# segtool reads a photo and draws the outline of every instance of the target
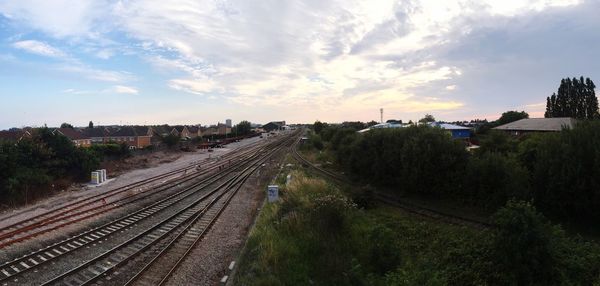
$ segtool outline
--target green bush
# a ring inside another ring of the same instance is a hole
[[[99,155],[93,149],[76,148],[69,139],[59,134],[55,135],[48,128],[41,128],[36,131],[34,138],[24,139],[17,143],[11,142],[0,142],[0,201],[5,203],[18,204],[26,202],[30,199],[42,196],[51,191],[49,184],[55,180],[63,178],[81,180],[87,179],[90,171],[98,168],[99,162]]]
[[[515,138],[503,131],[495,130],[491,130],[481,137],[480,142],[480,148],[476,151],[479,153],[491,152],[496,153],[506,154],[517,151],[518,142]]]
[[[473,157],[469,160],[464,178],[465,178],[464,188],[461,192],[460,197],[468,201],[472,204],[478,204],[484,206],[497,208],[504,205],[508,199],[513,198],[526,199],[530,198],[529,189],[528,172],[515,158],[497,153],[484,153],[479,156]]]
[[[442,129],[425,126],[397,129],[387,129],[373,130],[356,137],[349,148],[338,148],[339,152],[337,158],[350,173],[361,180],[381,186],[395,186],[400,191],[415,193],[435,195],[451,195],[461,186],[463,173],[468,159],[468,155],[462,143],[454,140]]]
[[[323,141],[322,143],[321,137],[317,134],[312,134],[309,139],[313,147],[317,149],[318,150],[323,150],[324,146]]]
[[[495,228],[491,239],[489,255],[490,265],[488,281],[494,285],[590,285],[599,278],[600,264],[600,252],[597,246],[574,239],[568,238],[560,227],[553,225],[529,203],[516,201],[509,201],[506,206],[498,211],[494,217]]]
[[[564,130],[558,134],[544,137],[541,142],[527,144],[522,146],[521,155],[525,160],[536,159],[532,162],[523,162],[532,169],[532,188],[534,200],[537,206],[546,213],[561,217],[567,217],[573,220],[595,222],[600,220],[600,121],[582,122],[572,129]]]

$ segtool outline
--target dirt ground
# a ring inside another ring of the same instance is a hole
[[[187,154],[191,154],[192,152],[175,151],[165,150],[160,150],[144,155],[138,155],[123,159],[124,160],[114,160],[103,162],[100,167],[100,169],[105,169],[114,176],[120,175],[134,169],[143,169],[157,166],[161,164],[172,162]],[[195,152],[203,152],[199,150]]]
[[[258,141],[262,139],[255,137],[229,144],[224,148],[215,148],[213,152],[208,152],[205,150],[197,150],[196,152],[166,153],[161,155],[159,152],[129,158],[118,166],[116,166],[117,174],[114,174],[109,171],[108,176],[109,181],[101,185],[79,184],[74,184],[67,189],[58,191],[55,195],[42,199],[40,199],[29,205],[12,208],[5,208],[0,211],[0,227],[8,225],[18,221],[24,220],[46,211],[60,208],[67,204],[79,199],[105,192],[126,185],[153,177],[170,171],[176,169],[196,164],[200,161],[210,158],[215,158],[236,149]],[[120,169],[122,173],[118,173]],[[124,171],[129,168],[129,171]]]

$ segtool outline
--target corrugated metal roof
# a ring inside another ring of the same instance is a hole
[[[564,117],[562,118],[537,118],[523,119],[493,128],[499,130],[505,130],[512,131],[510,130],[521,131],[560,131],[564,128],[573,128],[576,122],[573,118]]]
[[[439,127],[443,129],[450,130],[466,130],[470,129],[470,128],[462,126],[446,123],[432,122],[428,124],[433,127]]]

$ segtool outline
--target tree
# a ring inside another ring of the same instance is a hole
[[[598,117],[598,100],[595,94],[595,86],[592,79],[580,77],[580,79],[575,78],[571,79],[568,78],[562,79],[557,93],[553,93],[550,97],[547,97],[547,103],[545,115],[546,118],[555,117],[571,117],[579,119],[592,119]]]
[[[178,144],[179,143],[181,138],[178,136],[171,134],[170,134],[167,136],[162,137],[162,142],[168,146],[170,148]]]
[[[418,121],[420,123],[427,123],[434,122],[436,121],[433,115],[429,114],[425,114],[423,118]]]
[[[523,119],[529,118],[529,114],[524,111],[518,112],[520,111],[509,111],[502,113],[501,117],[497,120],[497,124],[500,125],[506,124],[512,122]]]
[[[321,122],[317,120],[313,125],[313,131],[318,134],[326,127],[326,124]]]
[[[373,120],[369,122],[367,122],[366,126],[369,127],[373,126],[378,124],[378,122],[377,122]]]
[[[241,136],[242,135],[246,135],[250,133],[251,131],[251,124],[249,121],[243,120],[234,127],[234,129],[237,135]]]
[[[390,119],[386,121],[386,123],[395,124],[401,124],[403,123],[402,120]]]
[[[90,121],[88,127],[88,128],[93,129],[94,127],[94,125],[92,121]]]
[[[73,129],[74,128],[71,124],[67,123],[62,123],[60,127],[61,128],[69,128]]]

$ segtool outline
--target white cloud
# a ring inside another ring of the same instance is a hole
[[[496,28],[491,22],[509,23],[516,17],[558,7],[580,4],[577,0],[474,1],[470,0],[357,1],[353,0],[305,1],[298,0],[263,2],[241,0],[221,1],[156,1],[136,0],[112,2],[86,0],[78,1],[57,0],[38,5],[31,0],[0,4],[0,13],[59,38],[101,38],[116,32],[133,42],[131,46],[140,57],[151,63],[166,79],[167,85],[174,90],[196,94],[221,97],[234,104],[276,107],[300,113],[347,110],[356,111],[384,106],[407,112],[420,112],[424,110],[456,110],[469,104],[468,100],[452,90],[467,91],[466,85],[460,81],[465,70],[472,71],[484,64],[465,61],[448,62],[439,51],[486,25]],[[119,83],[133,79],[130,73],[91,68],[83,63],[62,69],[96,80]],[[117,43],[107,49],[105,45],[94,46],[89,53],[99,58],[108,59],[120,50]],[[74,6],[63,19],[56,11],[70,5]],[[431,93],[421,90],[436,85]]]
[[[0,2],[0,13],[6,17],[25,26],[38,30],[46,32],[51,35],[57,37],[78,36],[92,37],[102,30],[103,23],[109,23],[110,15],[107,7],[109,6],[107,1],[99,0],[48,0],[44,1],[30,0],[19,0],[17,1],[4,1]]]
[[[75,74],[88,79],[101,81],[108,82],[123,82],[128,81],[134,79],[134,76],[130,73],[123,71],[117,71],[98,69],[81,64],[77,63],[67,63],[67,64],[57,67],[57,70]]]
[[[64,52],[47,44],[46,43],[34,40],[23,40],[25,41],[20,41],[13,43],[13,47],[35,54],[50,57],[60,58],[66,56]]]
[[[120,85],[117,85],[113,87],[113,91],[117,93],[124,94],[138,94],[139,92],[137,88],[132,87]]]

